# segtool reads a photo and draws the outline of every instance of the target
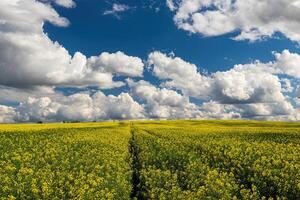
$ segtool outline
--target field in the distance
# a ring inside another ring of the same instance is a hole
[[[61,124],[21,125],[0,125],[0,199],[300,199],[300,123],[241,121],[198,121],[161,121],[117,122]]]

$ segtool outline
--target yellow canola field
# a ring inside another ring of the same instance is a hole
[[[0,199],[129,199],[131,188],[131,175],[130,156],[128,153],[128,141],[131,136],[129,130],[128,126],[118,125],[118,123],[90,124],[85,124],[47,125],[23,125],[11,125],[9,132],[1,130],[0,135]]]
[[[247,121],[195,120],[174,120],[172,121],[129,121],[115,122],[48,124],[28,124],[0,125],[0,199],[171,199],[300,199],[300,123]]]

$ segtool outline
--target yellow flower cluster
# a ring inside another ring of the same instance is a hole
[[[0,199],[81,199],[160,199],[164,200],[182,199],[186,200],[203,199],[260,199],[264,200],[295,199],[300,199],[300,123],[283,123],[248,121],[187,121],[179,120],[177,121],[140,121],[93,123],[62,124],[22,125],[0,125]]]
[[[287,123],[224,121],[173,121],[169,122],[135,123],[135,140],[140,150],[138,156],[140,167],[140,189],[146,199],[300,199],[300,125],[295,123]]]
[[[60,125],[24,125],[33,127],[23,129],[17,125],[11,125],[10,129],[0,130],[0,199],[129,199],[131,190],[131,174],[130,157],[128,153],[128,142],[131,136],[128,126],[120,125],[117,123],[106,123],[95,125],[89,127],[84,123],[82,124],[76,124],[74,129],[68,124],[66,126]]]

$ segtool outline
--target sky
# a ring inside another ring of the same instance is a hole
[[[234,0],[88,0],[1,0],[0,5],[0,123],[48,122],[65,121],[96,121],[122,119],[246,119],[300,121],[300,90],[299,86],[300,70],[300,16],[300,0]]]

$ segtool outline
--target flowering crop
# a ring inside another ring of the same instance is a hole
[[[149,121],[61,124],[23,125],[0,125],[0,199],[173,199],[300,199],[300,124],[294,123],[243,121]]]
[[[83,124],[82,126],[76,125],[76,128],[53,128],[50,124],[51,129],[45,129],[45,124],[41,130],[39,125],[31,125],[32,128],[25,131],[21,129],[17,129],[13,126],[9,132],[1,131],[0,136],[0,199],[125,199],[129,199],[131,190],[131,176],[130,157],[128,153],[128,141],[130,137],[130,133],[127,126],[115,126],[118,124],[106,124],[106,126],[102,126],[88,128]]]
[[[140,178],[140,189],[146,199],[300,199],[300,141],[299,124],[287,123],[262,123],[249,121],[248,123],[236,121],[229,122],[219,121],[175,121],[166,123],[144,123],[135,125],[135,137],[139,148]]]

